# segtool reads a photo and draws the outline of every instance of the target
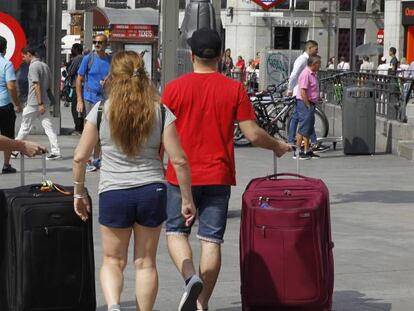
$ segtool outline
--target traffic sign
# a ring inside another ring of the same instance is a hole
[[[19,23],[11,16],[7,14],[0,12],[0,36],[4,37],[7,41],[7,48],[5,58],[12,62],[15,70],[19,68],[22,62],[21,50],[26,46],[26,36],[24,31]]]
[[[284,2],[286,0],[252,0],[255,2],[263,8],[263,9],[268,10],[271,8],[276,6]]]

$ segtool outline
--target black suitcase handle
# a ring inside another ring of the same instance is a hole
[[[25,171],[24,158],[24,154],[22,153],[20,153],[20,165],[21,163],[20,172],[21,186],[24,186],[25,184]],[[46,155],[44,152],[42,155],[42,183],[46,181],[47,180],[46,175]]]

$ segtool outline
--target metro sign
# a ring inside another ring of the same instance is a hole
[[[286,1],[284,0],[252,0],[256,3],[262,7],[263,9],[268,10],[271,8],[276,6]]]

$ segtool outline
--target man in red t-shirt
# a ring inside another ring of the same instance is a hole
[[[188,239],[192,226],[185,226],[185,220],[181,213],[181,196],[176,176],[170,162],[165,175],[169,183],[168,187],[167,220],[166,226],[168,247],[172,259],[185,280],[186,287],[179,306],[178,311],[207,310],[209,299],[213,291],[221,265],[221,246],[226,225],[231,186],[236,184],[233,136],[234,120],[237,120],[243,133],[254,145],[271,150],[279,157],[291,150],[290,146],[270,136],[255,123],[256,116],[245,90],[240,82],[232,80],[217,72],[217,65],[221,58],[221,39],[216,31],[204,28],[194,32],[188,42],[191,48],[194,71],[170,82],[166,87],[161,100],[177,117],[176,126],[182,146],[188,156],[191,172],[193,194],[199,217],[198,237],[201,243],[201,251],[199,271],[201,276],[197,277],[192,258],[192,252]]]

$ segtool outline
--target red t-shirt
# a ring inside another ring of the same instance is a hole
[[[168,83],[162,95],[162,101],[174,114],[177,118],[175,123],[182,146],[189,160],[191,172],[192,185],[236,185],[233,137],[234,127],[234,120],[256,120],[255,113],[245,90],[240,82],[230,79],[219,73],[190,73]],[[169,162],[165,178],[172,184],[178,184],[175,172],[172,166]]]

